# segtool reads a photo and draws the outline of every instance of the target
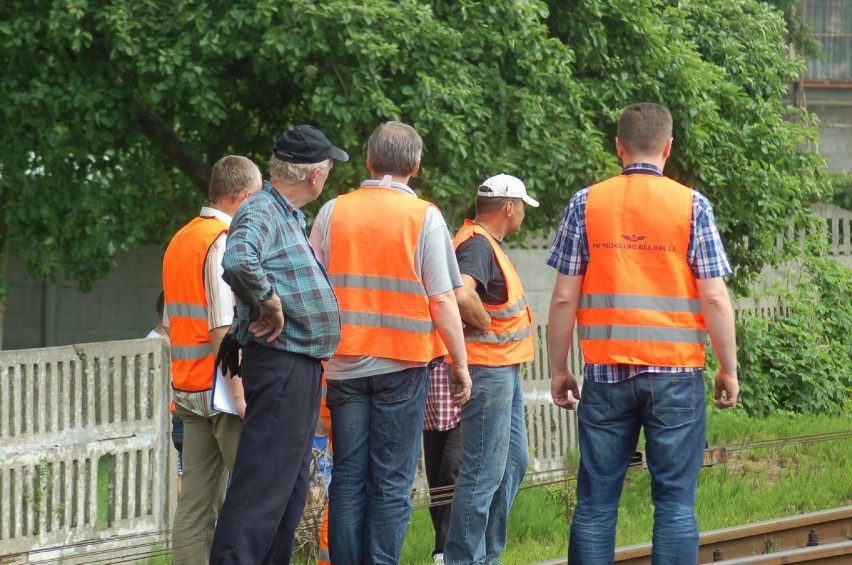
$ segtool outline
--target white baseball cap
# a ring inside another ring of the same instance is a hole
[[[484,181],[480,186],[477,193],[478,196],[488,197],[521,198],[528,206],[539,207],[539,202],[528,195],[524,183],[516,177],[505,174],[500,174],[491,177]]]

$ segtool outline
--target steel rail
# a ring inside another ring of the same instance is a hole
[[[804,563],[820,561],[772,561],[771,556],[789,552],[802,551],[795,557],[813,559],[822,554],[815,549],[810,553],[800,550],[832,545],[832,550],[827,550],[824,557],[843,556],[837,563],[852,563],[852,507],[845,506],[833,509],[797,515],[706,532],[700,535],[699,563],[752,563],[757,557],[770,559],[764,563]],[[618,548],[615,553],[615,562],[619,565],[647,565],[651,563],[652,545],[648,543]],[[566,558],[541,563],[537,565],[568,565]]]
[[[756,556],[752,556],[729,560],[717,561],[723,565],[744,565],[751,564],[774,565],[797,564],[842,565],[849,565],[852,560],[852,541],[845,541],[836,543],[790,550]]]

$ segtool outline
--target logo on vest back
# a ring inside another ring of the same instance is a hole
[[[611,242],[593,242],[591,245],[592,249],[616,249],[633,251],[654,252],[676,252],[677,248],[673,245],[663,244],[638,243],[647,239],[647,236],[635,234],[622,234],[621,236],[624,242],[613,241]]]

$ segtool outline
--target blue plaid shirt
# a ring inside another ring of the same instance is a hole
[[[232,221],[223,260],[224,276],[237,298],[237,339],[244,345],[252,341],[271,347],[305,355],[317,359],[329,359],[340,341],[340,319],[337,301],[324,268],[317,260],[306,236],[304,214],[292,205],[268,183],[264,182],[262,190],[252,195],[242,203]],[[248,330],[248,325],[259,316],[259,301],[271,297],[273,292],[281,298],[285,321],[283,331],[274,343],[268,344],[265,336],[256,339]]]
[[[732,272],[718,231],[710,202],[702,194],[692,190],[692,214],[690,236],[687,252],[687,261],[697,280],[726,276]],[[569,201],[546,263],[562,274],[572,276],[584,275],[590,258],[586,229],[585,207],[589,191],[588,187],[576,193]],[[688,369],[681,367],[644,366],[617,364],[585,364],[583,377],[592,381],[610,383],[621,382],[643,372],[662,373],[681,373]],[[654,165],[637,163],[624,167],[622,175],[643,174],[662,176],[662,171]]]

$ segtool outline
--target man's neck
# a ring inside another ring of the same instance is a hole
[[[655,166],[662,171],[667,160],[660,156],[655,157],[628,157],[622,159],[622,166],[625,168],[631,165],[642,164],[649,164]]]
[[[237,206],[227,204],[219,202],[220,203],[209,203],[207,206],[218,211],[222,212],[230,217],[234,216],[236,212]]]
[[[497,241],[501,243],[506,236],[508,231],[505,222],[497,221],[493,218],[489,216],[484,217],[478,216],[473,221],[474,224],[480,226],[487,232]]]
[[[286,184],[277,179],[272,179],[269,182],[272,187],[280,194],[285,197],[290,204],[296,208],[300,208],[312,201],[306,197],[305,191],[302,183],[294,184]]]
[[[388,181],[387,180],[389,186],[391,182],[403,184],[407,186],[411,176],[401,176],[385,175],[381,175],[376,173],[372,173],[372,179],[381,183],[385,180],[385,177],[390,177]]]

